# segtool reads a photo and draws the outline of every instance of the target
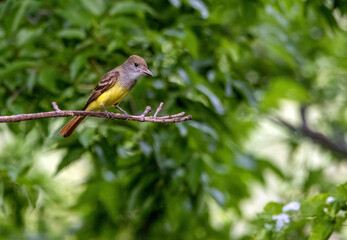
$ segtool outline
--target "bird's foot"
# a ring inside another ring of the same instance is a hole
[[[122,112],[125,117],[124,121],[125,120],[129,120],[130,119],[130,115],[124,110],[118,106],[115,106],[116,108]]]
[[[112,114],[106,110],[107,109],[103,106],[105,105],[101,105],[101,106],[104,110],[105,114],[106,112],[106,116],[108,119],[112,119]]]
[[[126,121],[130,119],[130,115],[129,114],[125,112],[124,115],[125,115],[125,119],[123,120],[127,120]]]
[[[108,119],[112,119],[112,114],[110,112],[106,111],[105,111]]]

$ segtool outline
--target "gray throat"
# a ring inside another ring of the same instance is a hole
[[[122,79],[122,81],[120,81],[120,85],[125,88],[129,89],[134,88],[132,87],[136,84],[137,80],[138,77],[133,74],[127,74],[121,73],[120,79]]]

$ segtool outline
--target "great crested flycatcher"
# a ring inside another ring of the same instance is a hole
[[[146,63],[144,59],[139,56],[131,55],[122,65],[115,68],[110,71],[103,76],[89,97],[85,106],[82,110],[89,111],[93,111],[104,110],[108,114],[109,112],[105,109],[108,107],[114,106],[121,111],[126,115],[128,115],[125,111],[118,106],[118,105],[128,94],[135,84],[138,78],[146,74],[153,77],[153,75],[148,68]],[[71,120],[61,129],[59,133],[65,137],[67,137],[71,135],[77,126],[81,123],[85,116],[76,116]]]

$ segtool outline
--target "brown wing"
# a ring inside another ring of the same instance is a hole
[[[89,104],[95,100],[103,93],[109,89],[114,86],[119,77],[119,71],[115,70],[113,71],[111,71],[105,74],[93,91],[89,97],[85,106],[83,109],[84,110],[86,109]]]

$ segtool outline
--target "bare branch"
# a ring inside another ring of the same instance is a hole
[[[300,133],[303,136],[311,140],[316,143],[322,147],[327,149],[341,156],[346,156],[347,158],[347,145],[345,141],[335,141],[326,136],[321,133],[314,131],[308,126],[306,118],[306,113],[307,107],[303,105],[300,109],[300,111],[302,123],[300,126],[294,126],[294,125],[279,117],[271,118],[271,120],[284,126],[291,131]]]
[[[156,111],[154,115],[154,117],[157,117],[157,115],[161,110],[164,104],[165,103],[161,102]]]
[[[35,113],[23,114],[7,116],[0,116],[0,123],[13,122],[19,122],[23,121],[39,119],[48,118],[67,117],[72,116],[86,116],[93,117],[106,118],[126,120],[144,122],[172,123],[180,122],[193,119],[191,115],[184,116],[184,113],[175,114],[162,117],[150,116],[145,116],[150,112],[151,108],[147,106],[145,112],[139,116],[133,115],[127,116],[123,114],[115,113],[110,112],[108,117],[108,114],[104,112],[80,111],[60,110],[54,101],[52,104],[55,111],[47,112]]]

